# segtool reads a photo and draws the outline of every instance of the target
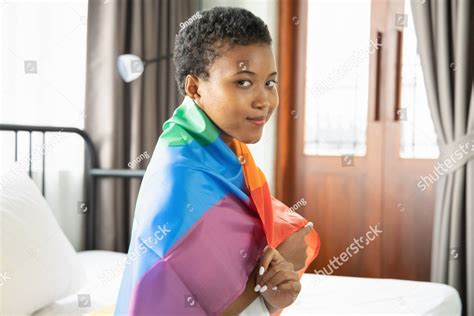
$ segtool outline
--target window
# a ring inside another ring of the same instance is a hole
[[[7,124],[60,126],[76,127],[82,129],[84,125],[84,115],[87,15],[88,0],[64,1],[28,1],[0,0],[0,88],[0,123]],[[63,135],[59,138],[47,133],[45,148],[51,148],[46,154],[46,190],[45,194],[57,220],[77,250],[81,248],[81,222],[83,218],[78,212],[78,206],[82,199],[82,189],[84,157],[84,148],[82,140],[77,135]],[[13,132],[0,132],[0,176],[13,166],[15,159],[15,138]],[[29,140],[27,132],[19,132],[18,137],[18,162],[28,161],[29,153]],[[36,159],[32,159],[32,177],[41,189],[42,154]],[[42,147],[42,135],[35,132],[32,136],[32,152]]]
[[[400,157],[405,158],[437,158],[439,155],[439,150],[437,144],[437,139],[429,109],[419,55],[417,51],[417,44],[415,31],[412,16],[410,2],[405,0],[405,12],[408,22],[403,29],[403,41],[401,79],[401,103],[399,111],[399,117],[401,125],[400,134]]]
[[[330,155],[335,156],[351,153],[358,156],[364,156],[366,152],[366,139],[368,100],[369,57],[378,48],[376,43],[370,43],[370,16],[371,0],[346,1],[322,0],[313,0],[308,2],[307,58],[305,124],[305,143],[304,152],[308,155]],[[293,112],[295,119],[297,113]]]
[[[2,2],[0,9],[2,29],[1,54],[1,92],[0,123],[30,125],[69,126],[80,128],[84,127],[85,70],[86,56],[87,1],[55,1],[39,2],[7,0]],[[61,169],[76,168],[82,165],[83,154],[70,154],[68,158],[50,161],[50,167]],[[73,136],[64,135],[64,141],[53,150],[73,153],[83,151],[81,140]],[[12,161],[14,144],[14,138],[0,135],[4,150],[0,156],[2,166],[6,166]],[[27,154],[27,138],[19,133],[19,159]],[[33,147],[41,145],[41,137],[33,137]]]

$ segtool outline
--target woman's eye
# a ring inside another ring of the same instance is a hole
[[[277,82],[276,80],[271,80],[267,81],[267,86],[271,87],[272,88],[276,86]]]
[[[244,87],[249,87],[251,84],[252,83],[248,80],[238,80],[237,83],[239,86]]]

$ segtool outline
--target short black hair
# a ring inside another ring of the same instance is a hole
[[[188,74],[192,74],[205,79],[209,77],[208,69],[212,63],[222,52],[219,48],[228,43],[229,47],[236,45],[248,45],[261,43],[271,45],[272,41],[267,25],[258,17],[249,11],[241,8],[229,7],[215,7],[201,13],[197,13],[186,22],[181,24],[181,29],[175,38],[174,59],[176,80],[181,94],[185,96],[185,79]]]

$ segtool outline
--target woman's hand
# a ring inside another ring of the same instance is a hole
[[[287,261],[275,248],[267,247],[264,252],[260,260],[260,266],[256,281],[257,283],[255,290],[260,292],[267,304],[271,313],[275,312],[277,310],[291,305],[296,299],[301,289],[301,285],[298,278],[298,275],[295,271],[292,263]]]
[[[307,245],[305,240],[305,236],[310,232],[313,227],[313,222],[308,222],[305,226],[291,235],[285,240],[276,248],[285,259],[293,263],[295,271],[302,269],[305,265],[307,257],[306,251]]]

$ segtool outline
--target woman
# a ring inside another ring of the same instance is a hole
[[[233,315],[258,310],[277,314],[295,300],[301,288],[299,278],[319,252],[319,238],[311,224],[271,196],[264,175],[256,165],[246,144],[259,142],[264,127],[278,104],[277,75],[269,31],[263,21],[246,10],[235,8],[214,8],[204,12],[183,27],[176,37],[174,59],[179,90],[185,97],[183,102],[165,124],[142,183],[137,202],[128,257],[115,310],[115,315]]]

